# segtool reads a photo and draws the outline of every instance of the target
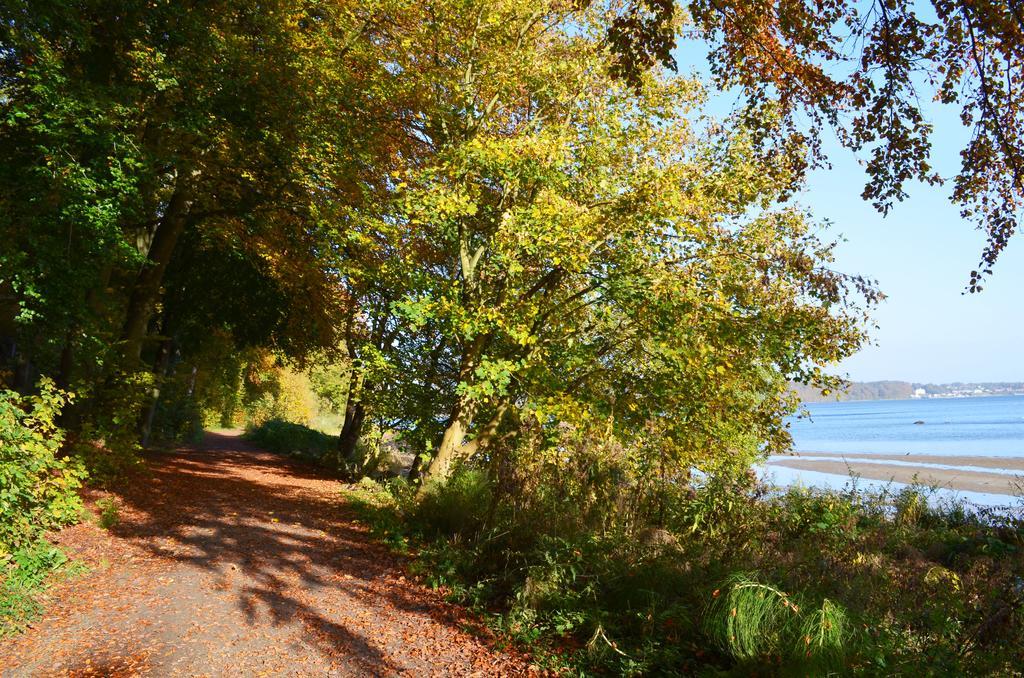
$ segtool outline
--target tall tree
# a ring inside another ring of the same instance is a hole
[[[146,369],[140,359],[155,348],[166,278],[188,232],[188,246],[236,253],[317,309],[306,316],[337,321],[331,272],[319,264],[319,254],[330,248],[326,216],[337,204],[356,205],[381,186],[396,156],[415,141],[405,134],[403,94],[390,86],[396,80],[386,67],[390,30],[402,15],[403,3],[209,3],[199,6],[126,0],[115,3],[6,3],[0,10],[0,107],[0,143],[4,176],[0,190],[0,257],[6,326],[15,337],[23,360],[49,372],[60,367],[85,382],[96,381],[97,372]],[[301,341],[293,331],[291,348],[297,351],[337,341],[326,321]],[[245,298],[221,293],[205,300],[220,303],[223,315],[234,315]]]
[[[420,132],[436,151],[435,158],[396,177],[394,206],[374,223],[389,258],[415,284],[367,313],[394,313],[405,320],[385,349],[425,328],[441,333],[436,344],[451,352],[447,382],[454,386],[444,429],[426,476],[444,479],[459,461],[488,447],[510,413],[543,412],[555,421],[614,414],[616,404],[677,421],[672,434],[681,449],[723,450],[714,440],[726,427],[759,432],[752,439],[782,441],[786,378],[824,379],[819,367],[854,350],[862,338],[856,316],[845,306],[847,283],[872,295],[870,288],[826,270],[829,249],[816,241],[799,213],[766,211],[792,188],[802,149],[793,143],[781,154],[764,133],[781,122],[771,111],[730,135],[692,117],[701,96],[698,83],[646,74],[637,92],[613,79],[602,39],[603,15],[528,1],[427,6],[435,20],[424,25],[416,41],[436,51],[428,59],[439,95]],[[643,417],[626,413],[614,419],[637,430]]]

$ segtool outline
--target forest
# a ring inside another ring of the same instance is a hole
[[[863,198],[885,213],[901,201],[911,183],[948,184],[951,199],[987,241],[975,271],[961,271],[966,292],[980,293],[1015,232],[1024,201],[1024,12],[1017,2],[713,0],[210,0],[0,0],[0,635],[14,638],[44,611],[39,593],[72,564],[53,536],[99,509],[101,523],[118,521],[92,497],[149,492],[154,458],[202,444],[204,430],[245,429],[248,443],[336,477],[337,499],[380,541],[410,559],[410,577],[474,612],[501,642],[530,651],[534,666],[553,675],[900,675],[1015,675],[1024,660],[1024,525],[1015,514],[992,515],[929,500],[926,487],[890,492],[771,490],[751,467],[791,446],[786,420],[800,408],[792,383],[827,397],[845,387],[833,367],[870,341],[871,310],[885,297],[874,281],[834,266],[835,236],[799,202],[808,171],[827,166],[824,137],[864,160]],[[955,177],[937,175],[922,98],[957,108],[969,133]],[[708,103],[726,93],[733,104],[726,113]]]

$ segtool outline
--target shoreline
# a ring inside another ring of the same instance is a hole
[[[790,457],[774,457],[765,466],[817,472],[849,478],[852,473],[871,480],[909,484],[916,482],[922,484],[957,491],[966,491],[1015,496],[1024,492],[1024,459],[978,456],[898,455],[843,454],[820,452],[806,452]],[[915,462],[921,464],[940,464],[952,468],[937,468],[933,466],[916,466]],[[828,459],[809,459],[801,457],[828,457]],[[991,473],[978,468],[992,468]],[[899,465],[884,463],[897,461]],[[956,467],[975,467],[970,469]]]
[[[803,451],[784,456],[780,455],[772,459],[780,461],[787,459],[798,460],[808,460],[805,458],[827,457],[831,459],[864,462],[878,461],[916,463],[923,464],[936,464],[961,467],[971,466],[1024,472],[1024,456],[1018,457],[1009,457],[974,455],[948,455],[926,454],[895,454],[847,453],[816,451]]]
[[[801,406],[809,406],[864,403],[895,403],[929,401],[964,400],[970,400],[988,398],[1024,398],[1024,393],[985,393],[981,394],[961,395],[941,395],[920,397],[886,398],[852,399],[837,399],[815,400],[811,401],[801,400]]]

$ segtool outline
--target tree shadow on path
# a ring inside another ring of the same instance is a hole
[[[346,509],[336,481],[308,467],[254,448],[236,435],[209,433],[200,448],[150,455],[150,474],[133,482],[120,493],[125,517],[113,533],[174,568],[180,592],[171,587],[164,595],[189,607],[199,638],[228,615],[236,626],[248,626],[245,653],[257,653],[286,644],[291,656],[314,661],[318,667],[374,675],[487,672],[491,674],[520,673],[524,668],[515,657],[494,654],[460,628],[462,615],[432,592],[406,581],[398,558],[371,540]],[[172,651],[187,668],[190,640],[171,638]],[[252,639],[255,631],[266,630],[267,648]]]

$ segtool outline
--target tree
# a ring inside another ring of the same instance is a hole
[[[868,286],[825,270],[829,248],[817,242],[798,211],[771,212],[769,208],[793,186],[795,146],[788,155],[775,153],[763,132],[782,121],[771,112],[730,134],[688,119],[701,96],[697,82],[646,74],[637,92],[613,80],[601,42],[602,18],[527,1],[446,6],[415,40],[436,50],[438,104],[420,130],[437,155],[399,176],[391,211],[353,229],[369,251],[381,253],[404,278],[404,296],[379,295],[363,317],[370,332],[382,318],[394,330],[377,350],[414,346],[417,332],[440,333],[435,345],[451,355],[446,381],[455,386],[444,430],[426,476],[443,479],[462,460],[489,447],[508,416],[537,416],[552,424],[613,417],[623,436],[635,435],[654,417],[675,423],[668,434],[680,449],[712,456],[725,451],[715,441],[725,428],[742,429],[782,446],[781,419],[788,406],[785,377],[823,380],[820,366],[854,351],[862,337],[855,315],[846,310],[846,283],[872,296]]]
[[[357,204],[379,187],[397,155],[412,143],[403,130],[403,93],[394,89],[383,56],[390,49],[387,31],[404,9],[401,3],[342,4],[279,2],[245,5],[214,3],[199,7],[127,1],[44,6],[8,2],[0,17],[0,142],[4,173],[0,198],[0,260],[4,306],[3,330],[16,341],[19,362],[93,392],[118,382],[120,373],[148,372],[164,350],[166,332],[214,318],[243,331],[239,343],[252,342],[252,333],[235,322],[252,299],[271,287],[278,293],[261,299],[288,306],[275,312],[294,326],[267,328],[262,337],[295,356],[336,343],[337,276],[320,264],[320,253],[330,249],[328,216],[337,204]],[[255,272],[260,281],[249,295],[224,277]],[[178,285],[188,289],[191,299],[164,301],[164,289]],[[196,286],[221,284],[222,295]],[[220,263],[209,259],[213,251],[225,257]]]
[[[812,145],[793,123],[801,99],[772,88],[771,74],[740,81],[751,94],[748,107],[724,123],[700,117],[701,85],[660,72],[681,19],[670,2],[568,4],[535,0],[403,2],[208,4],[200,8],[125,0],[114,5],[6,6],[0,31],[5,186],[0,196],[5,309],[24,361],[99,393],[141,376],[152,406],[174,361],[258,347],[295,361],[342,347],[346,377],[339,454],[352,459],[365,423],[400,431],[439,478],[528,418],[549,425],[607,419],[623,440],[642,435],[657,415],[662,438],[686,453],[719,454],[729,430],[744,430],[750,441],[780,445],[786,379],[826,382],[821,366],[854,350],[862,337],[848,291],[874,295],[868,284],[827,270],[828,252],[797,209],[778,208],[799,184]],[[757,64],[743,60],[716,70],[723,82]],[[694,26],[709,32],[712,24],[693,5]]]

